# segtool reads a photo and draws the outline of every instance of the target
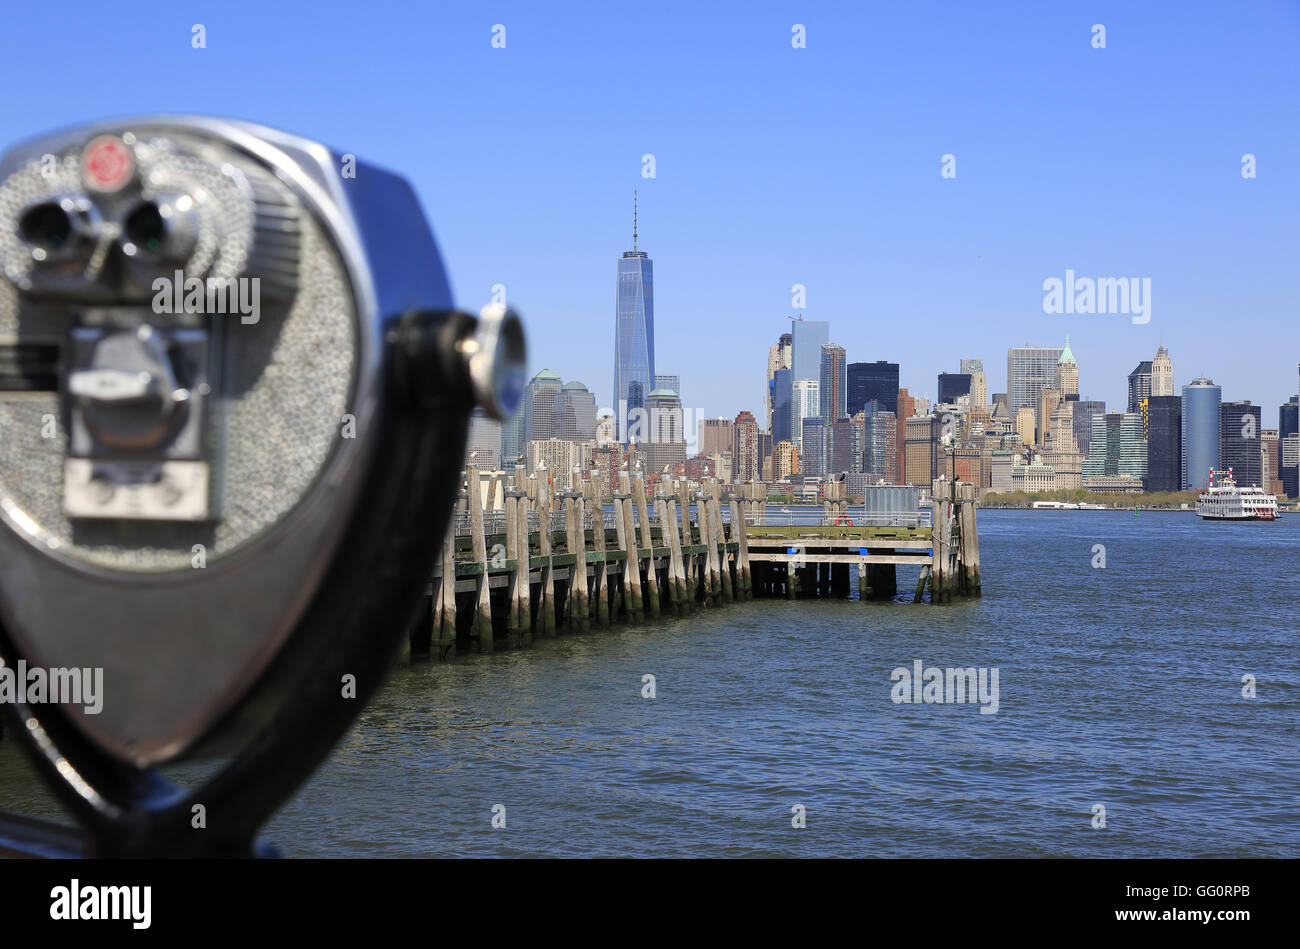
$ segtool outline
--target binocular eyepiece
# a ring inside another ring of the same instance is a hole
[[[114,814],[129,813],[157,828],[145,850],[190,846],[171,816],[132,791],[157,764],[200,754],[235,754],[234,772],[281,773],[284,746],[311,749],[282,780],[287,794],[348,724],[361,703],[339,701],[340,678],[352,676],[361,700],[377,687],[423,594],[453,505],[471,409],[501,420],[518,411],[525,379],[526,346],[518,316],[497,304],[472,317],[455,309],[440,254],[415,194],[403,178],[360,162],[345,178],[343,157],[315,142],[264,127],[221,119],[158,117],[70,129],[11,149],[0,160],[0,656],[5,666],[103,670],[103,707],[10,701],[52,779],[67,787],[101,853],[126,848]],[[248,813],[264,820],[266,795]]]

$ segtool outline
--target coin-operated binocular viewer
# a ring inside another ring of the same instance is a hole
[[[232,120],[160,117],[75,128],[15,147],[0,158],[0,691],[11,735],[29,746],[42,774],[81,823],[84,853],[126,855],[251,854],[256,830],[321,761],[382,681],[421,601],[452,512],[472,408],[503,419],[517,410],[524,382],[525,343],[518,319],[498,305],[474,317],[455,310],[442,260],[413,190],[403,179],[297,136]],[[200,788],[182,788],[163,778],[160,766],[197,757],[222,759],[223,767]]]

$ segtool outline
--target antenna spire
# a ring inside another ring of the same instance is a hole
[[[638,238],[637,229],[637,189],[634,189],[634,221],[633,244],[633,252],[637,251]]]

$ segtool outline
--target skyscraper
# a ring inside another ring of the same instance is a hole
[[[1084,478],[1126,475],[1143,480],[1147,475],[1148,466],[1147,443],[1143,440],[1141,415],[1137,413],[1110,413],[1094,418],[1091,435],[1092,441],[1083,465],[1082,474]]]
[[[820,400],[820,383],[815,380],[798,380],[793,383],[791,425],[791,442],[803,452],[802,434],[804,422],[811,417],[823,417]]]
[[[1143,361],[1128,375],[1128,406],[1127,411],[1133,413],[1141,413],[1141,403],[1152,394],[1152,361]]]
[[[1181,441],[1182,398],[1175,395],[1152,395],[1148,401],[1147,441],[1148,445],[1148,473],[1145,486],[1147,491],[1176,492],[1182,490]]]
[[[766,379],[766,389],[764,395],[766,414],[766,429],[770,432],[773,422],[774,390],[774,376],[776,371],[781,368],[790,369],[793,343],[793,337],[791,333],[785,333],[780,336],[777,344],[769,348]]]
[[[1297,445],[1300,445],[1300,396],[1293,396],[1288,402],[1279,407],[1279,472],[1277,476],[1283,483],[1283,490],[1288,497],[1300,497],[1300,466],[1296,462]]]
[[[681,378],[679,374],[656,374],[654,378],[654,388],[659,389],[667,389],[672,391],[677,394],[680,400],[681,394]]]
[[[1091,444],[1091,431],[1093,417],[1106,414],[1106,407],[1104,401],[1086,400],[1081,400],[1076,402],[1073,408],[1073,427],[1079,452],[1086,454]]]
[[[564,384],[555,399],[552,411],[552,435],[557,438],[570,441],[583,441],[594,440],[596,436],[596,417],[597,409],[596,398],[581,382],[572,381]]]
[[[801,460],[803,474],[810,476],[822,476],[826,474],[825,434],[826,429],[824,421],[820,416],[805,418],[803,422]]]
[[[644,408],[649,392],[655,388],[653,277],[652,260],[638,248],[636,200],[634,191],[634,214],[633,249],[623,253],[617,267],[615,357],[613,397],[615,414],[619,424],[619,439],[627,441],[630,416],[632,409]]]
[[[847,365],[846,382],[845,414],[851,417],[864,409],[868,401],[873,399],[901,418],[906,418],[898,411],[899,365],[882,360],[872,363],[858,362]]]
[[[1182,387],[1182,469],[1181,484],[1182,490],[1200,490],[1208,484],[1210,471],[1218,465],[1221,388],[1207,378],[1201,377]]]
[[[755,480],[759,477],[761,461],[760,430],[754,416],[749,411],[742,411],[736,417],[733,427],[734,440],[732,452],[732,466],[733,478],[737,483]]]
[[[790,440],[793,428],[793,388],[792,369],[779,369],[774,373],[773,388],[773,416],[771,432],[773,443]]]
[[[828,424],[846,415],[846,394],[847,387],[846,374],[845,349],[838,344],[828,343],[820,347],[820,414]]]
[[[644,449],[646,456],[648,474],[661,474],[666,466],[670,468],[686,459],[686,444],[683,428],[683,414],[681,404],[676,392],[668,388],[654,389],[647,398],[648,426],[649,430]]]
[[[1219,470],[1231,469],[1237,483],[1244,486],[1253,485],[1263,486],[1261,447],[1262,414],[1260,406],[1254,406],[1247,400],[1235,402],[1221,402],[1219,416]]]
[[[729,454],[733,449],[733,421],[724,417],[700,419],[698,425],[698,453],[706,456],[716,454]]]
[[[1056,367],[1064,350],[1060,348],[1042,347],[1026,347],[1009,348],[1007,352],[1008,413],[1015,419],[1019,409],[1028,408],[1037,413],[1040,392],[1043,388],[1053,386],[1056,378]]]
[[[1151,391],[1151,396],[1175,396],[1172,364],[1168,353],[1164,346],[1160,345],[1152,362]]]
[[[971,375],[967,373],[954,373],[940,372],[938,376],[938,390],[937,403],[955,404],[958,398],[962,396],[971,396]]]
[[[906,459],[906,430],[907,422],[915,413],[915,401],[905,387],[897,391],[896,401],[897,409],[895,413],[897,430],[895,443],[896,449],[896,479],[894,483],[901,484],[907,484]]]
[[[1070,348],[1067,334],[1065,347],[1058,359],[1053,387],[1061,391],[1063,399],[1068,399],[1072,396],[1077,399],[1079,392],[1079,368]]]
[[[825,321],[808,321],[791,319],[792,343],[791,367],[794,379],[821,379],[821,347],[829,342],[829,323]]]
[[[521,413],[523,420],[523,442],[542,440],[557,437],[555,422],[555,404],[561,393],[562,381],[560,376],[546,369],[542,369],[529,382],[525,389],[523,409]]]
[[[991,413],[987,388],[987,382],[981,359],[960,359],[960,372],[971,376],[970,397],[971,408],[973,412],[982,413]]]
[[[872,401],[864,411],[863,448],[862,470],[871,480],[897,483],[897,420],[894,414],[880,407],[878,402]]]

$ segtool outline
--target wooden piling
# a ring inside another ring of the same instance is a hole
[[[642,589],[640,580],[639,553],[632,513],[631,484],[628,472],[624,470],[619,473],[620,490],[615,496],[616,520],[619,545],[625,556],[622,579],[627,615],[632,623],[640,622],[643,612]]]
[[[644,479],[638,474],[632,481],[633,499],[640,522],[640,533],[642,545],[646,550],[646,582],[644,588],[645,605],[651,618],[657,618],[661,611],[661,600],[654,551],[653,535],[647,508]]]
[[[456,612],[455,589],[456,582],[454,549],[455,533],[454,517],[444,538],[441,561],[441,574],[435,611],[435,623],[436,629],[433,646],[434,653],[440,658],[454,658],[456,648]]]
[[[538,469],[535,488],[539,538],[540,578],[540,613],[537,623],[537,634],[544,638],[554,638],[557,631],[557,613],[554,583],[553,561],[552,516],[553,485],[550,472],[543,466]]]
[[[590,595],[594,605],[597,626],[606,627],[611,623],[611,592],[606,559],[605,506],[602,486],[597,471],[593,470],[588,484],[592,503],[593,537],[594,549],[602,555],[594,566]]]
[[[493,637],[493,628],[490,598],[490,584],[489,563],[485,538],[480,476],[477,466],[469,466],[465,469],[466,503],[468,511],[472,558],[479,571],[476,581],[476,606],[473,624],[473,633],[480,640],[487,639],[490,643]]]

